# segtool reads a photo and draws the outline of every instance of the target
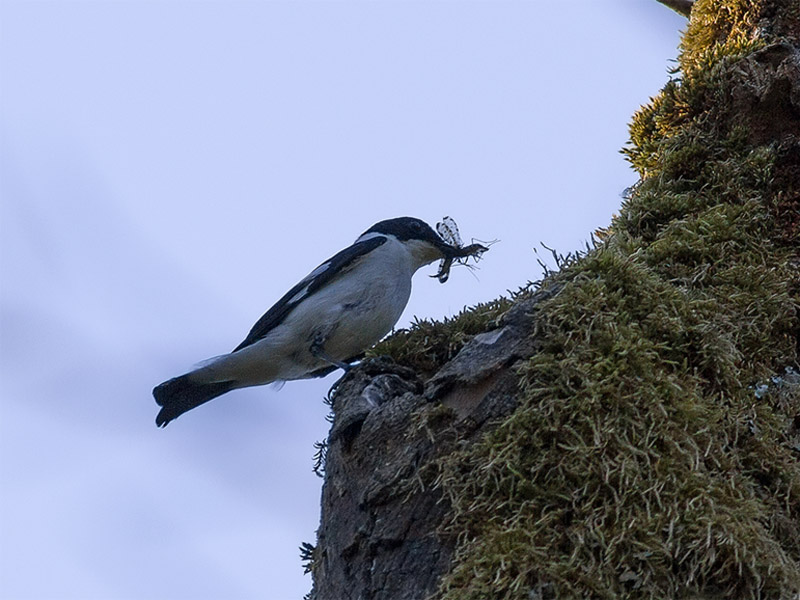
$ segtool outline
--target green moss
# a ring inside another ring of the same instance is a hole
[[[795,357],[795,342],[788,334],[796,320],[796,299],[789,294],[785,252],[774,247],[768,235],[770,215],[761,202],[715,204],[706,196],[682,217],[668,220],[649,245],[620,226],[610,241],[559,276],[567,282],[560,294],[540,307],[542,318],[537,335],[544,347],[521,368],[522,407],[478,444],[441,460],[439,478],[455,510],[446,532],[463,536],[454,568],[440,592],[443,599],[526,598],[538,586],[554,597],[606,598],[671,597],[786,597],[800,585],[800,554],[794,530],[782,531],[776,524],[800,520],[800,468],[783,436],[793,415],[800,414],[800,402],[781,407],[757,402],[749,385]],[[751,169],[747,154],[736,163],[739,169]],[[741,173],[731,181],[758,180]],[[725,167],[736,171],[727,157]]]
[[[530,294],[530,286],[526,286],[517,292],[510,294],[509,298],[502,297],[492,301],[464,309],[456,316],[439,321],[415,319],[410,328],[399,330],[367,352],[368,356],[388,355],[401,364],[415,369],[424,377],[431,376],[445,363],[456,355],[467,341],[476,335],[495,327],[498,320],[513,306],[514,302]]]
[[[539,305],[536,338],[540,349],[519,367],[519,409],[480,440],[438,460],[434,478],[453,508],[442,533],[458,540],[453,566],[436,596],[442,600],[560,598],[791,598],[800,588],[800,461],[786,434],[800,413],[800,394],[756,396],[752,386],[798,361],[800,288],[796,239],[787,244],[787,217],[796,205],[796,173],[783,167],[782,146],[752,144],[748,131],[730,112],[730,78],[740,60],[764,44],[757,27],[767,0],[697,0],[680,58],[681,74],[633,118],[627,156],[642,178],[595,249],[552,276],[562,291]],[[440,324],[422,321],[376,348],[430,373],[455,353],[470,336],[485,330],[511,306],[514,298],[483,305]]]
[[[765,0],[697,0],[692,10],[692,19],[682,41],[679,59],[679,78],[669,82],[655,98],[635,115],[630,126],[630,145],[622,151],[643,178],[660,171],[666,176],[680,179],[682,174],[671,171],[676,166],[687,169],[686,177],[691,180],[693,169],[702,164],[708,150],[706,136],[725,137],[730,133],[719,129],[727,127],[736,129],[735,120],[728,115],[729,85],[732,70],[740,59],[765,46],[767,41],[758,24],[766,11]],[[747,133],[739,129],[739,136]]]
[[[517,365],[519,392],[517,410],[478,440],[464,439],[453,409],[429,402],[415,414],[406,437],[411,445],[424,434],[442,454],[398,485],[397,494],[415,495],[423,485],[438,486],[451,508],[440,534],[456,543],[454,560],[436,595],[437,600],[581,598],[795,598],[800,588],[800,392],[764,392],[760,385],[788,365],[798,365],[800,288],[798,246],[800,182],[800,134],[782,125],[752,134],[753,122],[732,111],[732,90],[754,72],[752,52],[775,40],[764,26],[764,15],[782,4],[768,0],[699,0],[681,51],[681,74],[633,118],[627,156],[642,177],[594,249],[559,263],[562,269],[540,284],[559,290],[536,307],[535,353]],[[531,295],[530,284],[512,296],[470,308],[441,323],[421,320],[378,345],[371,354],[388,354],[426,377],[433,374],[474,336],[494,327],[516,302]],[[787,21],[800,31],[800,4],[794,3]],[[778,131],[781,143],[767,139]]]
[[[722,58],[728,56],[740,56],[760,46],[764,42],[758,37],[757,23],[763,11],[764,2],[760,0],[698,0],[693,7],[690,25],[681,42],[680,67],[683,73],[688,77],[705,72]]]

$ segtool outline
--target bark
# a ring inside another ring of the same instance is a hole
[[[538,302],[554,293],[552,289],[514,307],[496,330],[476,336],[433,377],[424,383],[416,373],[385,358],[367,360],[344,379],[338,387],[333,405],[334,420],[327,444],[322,502],[322,518],[313,565],[314,589],[310,596],[315,600],[419,600],[434,592],[451,562],[455,540],[442,537],[438,530],[449,508],[439,489],[426,482],[426,467],[439,456],[456,451],[455,440],[467,444],[515,409],[517,388],[514,364],[535,350],[529,336]]]
[[[309,596],[313,600],[421,600],[441,592],[440,585],[459,559],[459,539],[474,535],[474,531],[444,534],[453,507],[443,493],[435,466],[440,458],[461,453],[515,412],[520,402],[520,381],[516,369],[539,351],[546,341],[539,336],[540,305],[562,291],[558,282],[517,303],[499,322],[467,342],[454,358],[429,377],[384,358],[366,360],[343,379],[333,398],[333,423],[327,443],[321,519],[317,543],[312,555],[313,588]],[[715,114],[703,113],[691,118],[727,120],[722,130],[743,127],[748,145],[775,148],[778,157],[770,184],[782,230],[775,233],[776,244],[798,245],[800,233],[800,7],[788,0],[738,2],[759,14],[752,31],[766,42],[740,58],[726,85],[723,104],[713,105]],[[711,1],[658,0],[684,14],[713,10]],[[555,588],[539,573],[524,595],[499,597],[550,598]],[[785,435],[796,452],[800,414]],[[791,373],[782,393],[797,396],[798,377]],[[712,580],[705,590],[697,580],[696,597],[716,597]],[[648,580],[627,570],[619,579],[639,584]],[[691,177],[678,175],[682,191],[690,188]],[[727,32],[707,34],[709,44],[717,43]],[[797,553],[797,545],[786,549],[787,557]],[[797,526],[776,521],[772,528]],[[787,357],[787,365],[797,360],[795,338],[795,354]],[[537,565],[524,565],[535,575]],[[631,547],[630,553],[647,554]]]

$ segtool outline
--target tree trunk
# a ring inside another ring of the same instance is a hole
[[[562,259],[559,272],[512,297],[465,312],[447,323],[423,322],[379,345],[372,357],[347,374],[333,397],[333,424],[327,443],[321,520],[316,547],[310,554],[314,600],[361,600],[605,598],[796,598],[800,585],[800,398],[798,368],[800,276],[800,4],[794,0],[697,0],[680,55],[681,76],[634,116],[627,156],[642,178],[594,250]]]

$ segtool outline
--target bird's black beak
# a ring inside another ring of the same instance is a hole
[[[458,248],[447,243],[443,241],[436,244],[437,249],[442,253],[444,259],[450,259],[458,257]]]

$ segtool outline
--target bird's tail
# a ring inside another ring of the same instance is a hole
[[[188,373],[162,383],[153,389],[153,395],[158,405],[162,407],[156,418],[156,425],[163,428],[172,420],[184,413],[211,400],[216,397],[234,389],[235,385],[233,381],[202,383],[195,382],[190,379]]]

